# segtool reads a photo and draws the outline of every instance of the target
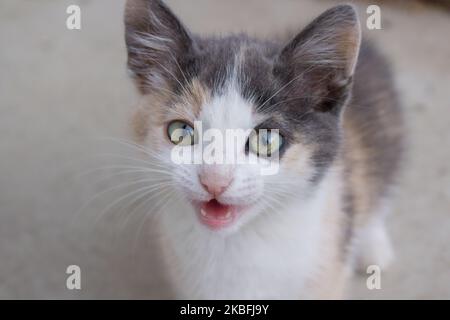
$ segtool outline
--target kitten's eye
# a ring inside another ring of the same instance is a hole
[[[167,128],[167,133],[169,138],[172,143],[178,145],[183,146],[187,146],[195,144],[195,133],[193,127],[187,123],[179,120],[175,120],[170,123]]]
[[[273,130],[260,129],[250,135],[248,142],[248,146],[250,151],[258,155],[258,156],[269,157],[280,149],[283,143],[283,139],[281,135],[277,132]]]

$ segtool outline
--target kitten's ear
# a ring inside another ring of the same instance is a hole
[[[347,98],[358,55],[361,38],[361,32],[356,10],[350,5],[340,5],[326,11],[313,21],[284,48],[277,59],[274,70],[275,75],[279,76],[285,84],[291,81],[294,88],[297,83],[308,84],[308,88],[300,88],[300,90],[308,90],[312,95],[321,96],[323,99],[315,98],[315,110],[324,111],[338,110],[337,106],[344,103]]]
[[[183,60],[190,54],[193,44],[193,42],[188,32],[182,24],[166,5],[158,0],[127,0],[125,12],[125,37],[128,54],[128,67],[134,76],[138,86],[142,93],[147,93],[153,90],[168,88],[173,90],[173,87],[180,83],[182,76],[180,66],[183,65]]]

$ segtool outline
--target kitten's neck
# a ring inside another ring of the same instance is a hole
[[[282,210],[258,217],[232,235],[222,236],[198,228],[198,221],[194,219],[188,224],[174,224],[180,217],[191,213],[181,210],[169,213],[177,215],[178,218],[170,218],[167,212],[161,222],[163,231],[168,236],[165,242],[166,256],[171,272],[171,277],[179,292],[189,297],[225,298],[230,297],[254,298],[255,292],[260,292],[260,298],[290,298],[302,288],[306,295],[308,281],[322,263],[320,259],[324,250],[330,250],[333,246],[324,246],[326,242],[336,243],[336,233],[332,230],[333,224],[328,223],[340,206],[339,196],[340,184],[339,175],[335,171],[327,173],[312,197],[304,200],[297,200]],[[237,272],[248,281],[248,287],[236,281]],[[289,273],[292,277],[268,280],[281,273]],[[274,296],[274,292],[281,292],[283,296]]]

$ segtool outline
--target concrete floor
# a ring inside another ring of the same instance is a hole
[[[109,183],[92,183],[93,177],[73,179],[79,172],[87,169],[78,161],[98,151],[97,137],[126,137],[128,116],[137,96],[126,74],[122,19],[123,1],[98,0],[92,1],[2,0],[0,4],[0,169],[0,298],[162,298],[171,296],[157,266],[158,257],[152,246],[151,238],[137,232],[138,221],[132,222],[119,232],[115,219],[104,219],[98,224],[92,223],[89,214],[104,210],[110,200],[104,199],[89,205],[89,210],[79,210],[94,194],[103,191]],[[364,36],[374,39],[392,61],[408,125],[409,153],[404,166],[404,174],[389,224],[397,255],[396,264],[387,272],[382,274],[382,290],[367,290],[364,278],[356,278],[349,291],[350,298],[394,298],[409,299],[450,298],[450,71],[449,14],[434,9],[412,6],[407,9],[390,7],[382,4],[383,30],[365,31]],[[332,4],[325,1],[261,0],[199,1],[171,0],[169,4],[193,31],[204,33],[236,31],[246,31],[252,34],[267,35],[302,26],[310,19]],[[82,31],[70,31],[65,28],[66,8],[71,3],[79,3],[82,10]],[[82,271],[82,291],[66,290],[66,266],[78,264]],[[364,19],[365,5],[358,3]]]

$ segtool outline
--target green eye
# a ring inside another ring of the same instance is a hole
[[[187,146],[195,144],[195,139],[194,128],[189,124],[185,122],[178,120],[170,122],[167,128],[167,133],[170,140],[173,144],[183,146]]]
[[[258,155],[258,156],[269,157],[280,149],[283,143],[283,139],[281,135],[275,130],[260,129],[256,132],[253,132],[250,136],[248,142],[248,146],[250,151]]]

